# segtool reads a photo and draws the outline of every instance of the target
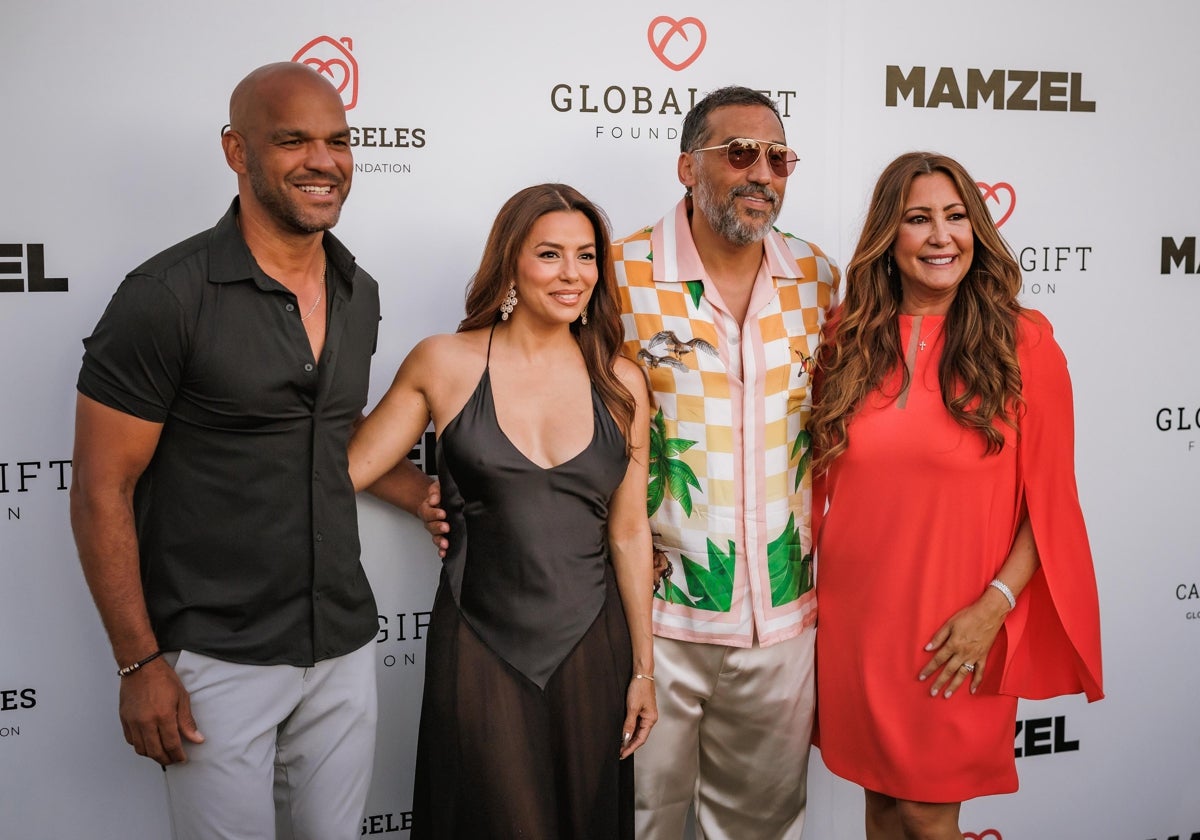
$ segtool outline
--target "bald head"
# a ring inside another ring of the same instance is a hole
[[[267,123],[280,104],[287,102],[297,94],[335,100],[341,105],[340,95],[328,79],[309,67],[295,62],[278,62],[262,66],[252,71],[236,86],[230,98],[229,115],[229,126],[245,135],[254,133]]]

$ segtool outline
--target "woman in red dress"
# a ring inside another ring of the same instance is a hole
[[[1098,604],[1094,572],[1074,477],[1072,400],[1066,361],[1044,316],[1017,303],[1022,277],[1013,255],[996,230],[974,181],[958,162],[935,153],[906,153],[881,174],[847,277],[847,295],[818,352],[819,390],[811,426],[818,454],[814,517],[817,522],[819,618],[817,672],[820,748],[829,770],[865,787],[867,839],[959,838],[960,802],[973,797],[1017,790],[1013,738],[1017,699],[1084,692],[1091,701],[1102,697]]]

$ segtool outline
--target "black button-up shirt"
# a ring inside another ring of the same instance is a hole
[[[143,588],[153,627],[162,649],[185,649],[240,663],[307,665],[360,648],[377,633],[376,606],[360,560],[355,496],[348,475],[346,449],[353,424],[367,401],[370,360],[375,348],[379,317],[378,286],[337,239],[326,232],[328,319],[326,342],[319,362],[314,359],[294,295],[258,268],[237,226],[238,199],[216,226],[159,254],[125,277],[86,346],[77,390],[102,404],[163,426],[156,452],[136,488],[135,503]]]

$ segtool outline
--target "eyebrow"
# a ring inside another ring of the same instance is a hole
[[[926,206],[913,206],[905,208],[905,212],[919,211],[932,212],[933,208]],[[954,202],[944,206],[941,210],[945,211],[955,207],[961,207],[965,210],[965,203],[961,202]]]
[[[317,135],[310,134],[300,129],[285,128],[277,130],[271,133],[268,138],[271,142],[288,139],[317,139]],[[326,140],[343,138],[350,136],[350,131],[348,126],[346,129],[337,131],[325,137]]]
[[[533,247],[536,248],[546,247],[560,250],[564,250],[566,248],[562,244],[555,242],[543,240],[534,244]],[[594,241],[578,246],[581,248],[595,248],[596,246]]]

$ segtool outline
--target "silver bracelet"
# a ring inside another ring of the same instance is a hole
[[[1012,591],[1007,585],[997,578],[992,580],[989,585],[1001,592],[1009,603],[1010,611],[1015,609],[1016,603],[1015,597]]]

